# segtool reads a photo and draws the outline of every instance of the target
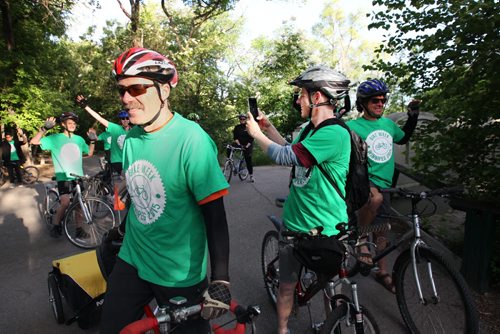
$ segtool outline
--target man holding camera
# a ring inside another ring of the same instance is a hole
[[[368,155],[369,161],[368,168],[370,183],[370,200],[358,212],[358,218],[360,226],[364,226],[373,222],[377,214],[390,214],[390,198],[388,193],[381,193],[378,189],[391,188],[395,165],[393,147],[394,143],[401,145],[408,142],[417,124],[420,104],[419,100],[412,100],[408,106],[408,119],[402,129],[391,120],[383,116],[384,108],[389,90],[385,83],[377,79],[373,79],[364,82],[359,85],[356,96],[356,107],[359,112],[363,112],[362,117],[347,123],[351,130],[356,132],[368,145]],[[386,258],[381,258],[378,263],[379,269],[374,278],[390,292],[395,293],[395,288],[391,276],[388,272]],[[359,246],[359,260],[369,266],[373,265],[371,256],[366,245]],[[385,248],[387,243],[384,232],[380,233],[375,233],[377,250],[381,251]]]

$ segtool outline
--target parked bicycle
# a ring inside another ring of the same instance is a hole
[[[321,273],[317,273],[303,266],[300,271],[299,279],[295,288],[294,307],[307,306],[309,315],[310,327],[314,333],[324,334],[329,333],[380,333],[379,328],[374,316],[359,302],[357,283],[349,280],[348,276],[349,256],[344,256],[338,275],[331,277]],[[282,223],[276,216],[268,216],[276,230],[271,230],[266,233],[263,239],[261,257],[265,288],[272,303],[276,307],[277,298],[279,287],[279,233]],[[323,320],[319,322],[313,322],[310,301],[317,293],[322,291],[325,299],[325,314]],[[282,237],[293,238],[292,246],[297,248],[297,242],[303,238],[309,238],[309,234],[287,231],[282,231]],[[346,228],[336,237],[347,245],[352,236]],[[351,291],[351,299],[341,293],[343,287],[349,287]]]
[[[89,178],[85,176],[78,176],[71,174],[78,179],[73,182],[73,187],[71,193],[71,203],[65,213],[61,222],[65,235],[71,243],[78,247],[87,249],[94,248],[101,243],[103,235],[117,224],[114,215],[113,208],[104,200],[100,198],[82,195],[82,183]],[[49,229],[53,226],[53,219],[60,205],[60,199],[56,184],[52,183],[45,185],[45,199],[43,205],[43,217]]]
[[[411,229],[389,245],[377,255],[372,258],[374,263],[403,245],[404,249],[398,256],[393,267],[393,278],[395,283],[397,300],[400,312],[407,327],[413,333],[478,333],[479,329],[478,314],[473,299],[465,281],[459,272],[452,267],[442,254],[423,240],[420,228],[421,224],[422,207],[417,204],[425,201],[433,208],[428,215],[434,214],[437,207],[432,198],[437,196],[446,197],[462,192],[460,188],[443,188],[427,191],[412,191],[399,188],[389,188],[380,191],[400,195],[411,202],[411,213],[405,221],[410,225]],[[360,270],[360,266],[352,266],[350,275],[354,274]],[[383,218],[400,218],[402,216],[384,216]]]
[[[24,184],[33,184],[38,181],[40,172],[38,168],[34,166],[24,166],[22,165],[20,166],[22,178]],[[8,179],[8,172],[7,167],[2,164],[1,163],[0,170],[0,186],[4,184]]]
[[[148,305],[146,308],[146,317],[130,324],[121,330],[119,334],[137,334],[144,333],[153,329],[155,333],[165,334],[175,332],[176,325],[185,321],[191,316],[201,313],[202,308],[202,304],[198,304],[191,306],[182,306],[187,300],[183,297],[175,297],[170,300],[171,304],[177,306],[173,307],[160,307],[153,313]],[[213,324],[212,327],[213,334],[242,334],[249,333],[256,334],[256,329],[254,320],[260,313],[260,307],[255,305],[246,307],[240,306],[233,300],[230,306],[230,310],[235,318],[221,325]],[[236,321],[235,327],[228,329],[224,329],[224,327]]]
[[[228,156],[225,161],[223,169],[223,174],[229,183],[233,175],[238,175],[239,179],[242,181],[246,180],[249,174],[243,155],[243,149],[240,147],[236,147],[231,145],[227,145],[226,148],[228,152]]]

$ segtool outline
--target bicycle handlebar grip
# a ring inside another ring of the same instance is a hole
[[[152,329],[157,326],[158,326],[158,320],[155,318],[146,318],[134,322],[130,324],[123,328],[120,332],[120,334],[140,334]]]

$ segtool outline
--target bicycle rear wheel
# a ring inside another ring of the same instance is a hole
[[[23,182],[27,184],[32,184],[38,181],[39,177],[39,171],[37,167],[33,166],[27,166],[22,169],[22,174]]]
[[[81,248],[88,249],[94,248],[101,244],[104,233],[108,231],[116,225],[113,211],[107,202],[99,198],[92,197],[88,197],[83,200],[84,206],[83,211],[78,200],[69,207],[65,216],[64,225],[64,231],[69,241],[76,246]],[[85,218],[87,214],[92,219],[88,223]]]
[[[344,302],[333,309],[327,318],[320,331],[321,334],[334,334],[343,333],[341,334],[349,333],[356,334],[356,315],[354,310],[354,306],[350,307],[350,305]],[[366,334],[376,334],[380,333],[379,327],[375,320],[375,318],[364,306],[360,305],[361,310],[363,314],[363,332]]]
[[[240,160],[240,162],[238,166],[238,175],[240,180],[243,181],[247,179],[249,174],[246,163],[244,160]]]
[[[279,235],[277,231],[271,230],[266,233],[262,242],[261,259],[262,269],[265,287],[269,298],[273,306],[276,307],[279,285],[279,246],[278,239]]]
[[[227,160],[224,165],[223,172],[224,175],[228,183],[230,182],[232,176],[233,168],[234,170],[233,163],[233,162],[229,160]]]
[[[394,276],[397,300],[401,314],[408,328],[413,333],[478,333],[479,329],[478,315],[472,298],[464,280],[458,272],[452,268],[442,255],[427,247],[417,247],[416,252],[416,266],[423,295],[425,302],[420,301],[409,250],[399,256],[394,266]],[[437,296],[434,296],[431,279],[431,274],[437,291]]]

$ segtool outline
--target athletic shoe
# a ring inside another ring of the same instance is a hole
[[[255,180],[253,176],[254,175],[249,175],[248,182],[253,183],[255,182]]]
[[[61,236],[62,234],[62,227],[59,225],[53,225],[50,231],[50,236],[54,238],[57,238]]]

